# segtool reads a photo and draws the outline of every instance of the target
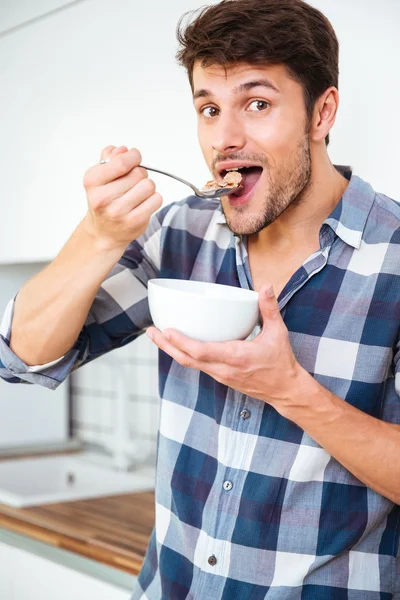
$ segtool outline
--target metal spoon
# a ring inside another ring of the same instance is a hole
[[[167,172],[157,169],[142,165],[138,165],[147,170],[153,171],[170,177],[190,187],[194,192],[196,196],[203,198],[212,199],[227,195],[241,187],[240,185],[220,187],[215,189],[205,190],[201,190],[189,182],[177,176]],[[102,164],[110,161],[110,159],[100,160],[100,164]]]

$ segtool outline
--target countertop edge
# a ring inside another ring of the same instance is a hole
[[[36,540],[32,537],[7,529],[1,523],[0,530],[0,541],[10,546],[24,550],[81,573],[88,575],[119,587],[131,593],[137,580],[137,576],[130,574],[115,567],[109,566],[102,562],[88,558],[80,554],[42,542]]]
[[[98,555],[99,547],[92,541],[77,538],[37,523],[35,518],[23,517],[8,514],[0,510],[0,528],[11,533],[23,536],[25,538],[55,549],[65,551],[88,560],[94,561],[102,565],[106,568],[121,570],[129,576],[138,576],[143,562],[143,557],[136,554],[132,554],[128,557],[123,553],[116,552],[115,548],[109,550],[103,546],[101,548],[101,559]],[[6,506],[0,505],[4,509]]]

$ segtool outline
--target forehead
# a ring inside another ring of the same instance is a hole
[[[231,66],[227,66],[225,71],[224,65],[212,65],[204,68],[198,60],[194,64],[192,76],[194,92],[202,88],[206,88],[215,92],[228,90],[240,83],[252,79],[267,79],[282,93],[287,91],[295,85],[301,87],[290,75],[285,65],[253,65],[246,63],[237,63]]]

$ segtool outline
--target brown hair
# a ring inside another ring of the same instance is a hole
[[[193,92],[193,66],[198,60],[203,68],[213,65],[220,65],[226,67],[242,61],[252,65],[268,65],[281,64],[285,65],[290,76],[302,85],[308,122],[310,122],[316,100],[330,86],[338,87],[338,41],[334,30],[328,19],[319,11],[302,0],[222,0],[218,4],[201,7],[195,19],[185,27],[183,23],[186,16],[194,14],[198,11],[189,11],[180,18],[176,31],[177,39],[181,46],[176,55],[179,64],[185,67],[188,73],[190,84]],[[329,133],[325,140],[328,146]]]

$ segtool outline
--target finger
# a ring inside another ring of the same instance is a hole
[[[140,204],[130,211],[126,218],[128,225],[130,224],[133,229],[139,225],[143,223],[145,227],[143,231],[147,228],[149,220],[151,216],[155,212],[160,209],[163,203],[163,199],[161,195],[157,192],[145,200]]]
[[[184,352],[183,352],[170,343],[168,341],[158,329],[154,327],[149,327],[146,331],[147,336],[162,350],[168,354],[183,366],[191,368],[200,368],[197,362],[190,356]]]
[[[188,354],[196,360],[205,363],[211,363],[230,364],[235,367],[240,361],[241,349],[236,341],[222,342],[201,342],[192,338],[188,337],[174,329],[165,329],[163,334],[173,345],[186,354]]]
[[[148,171],[142,167],[134,167],[131,171],[124,176],[117,179],[98,188],[98,193],[104,200],[106,204],[107,204],[116,199],[121,197],[132,189],[142,180],[148,178]],[[122,199],[122,205],[126,202]],[[94,193],[94,197],[96,197],[97,193]],[[117,206],[115,210],[119,210]]]
[[[156,327],[149,327],[146,332],[149,338],[162,350],[184,367],[191,368],[202,371],[219,382],[229,385],[232,371],[232,367],[228,367],[227,365],[218,363],[198,361],[188,354],[177,348],[167,340],[163,334]]]
[[[281,320],[280,308],[274,293],[273,287],[272,285],[264,284],[260,290],[259,295],[259,306],[261,319],[262,323],[268,320]]]
[[[102,164],[98,164],[90,168],[85,175],[85,187],[98,186],[104,185],[111,182],[120,177],[122,177],[131,171],[135,167],[139,166],[142,160],[140,152],[137,149],[133,148],[127,151],[120,152],[115,156],[111,156],[109,162]]]
[[[114,218],[121,217],[126,215],[135,209],[154,194],[155,194],[156,187],[154,181],[147,178],[143,178],[135,186],[122,196],[111,203],[108,209],[108,211]]]
[[[113,156],[117,155],[119,153],[125,152],[129,149],[125,146],[121,146],[117,147],[112,145],[106,147],[102,150],[100,160],[108,160]]]

